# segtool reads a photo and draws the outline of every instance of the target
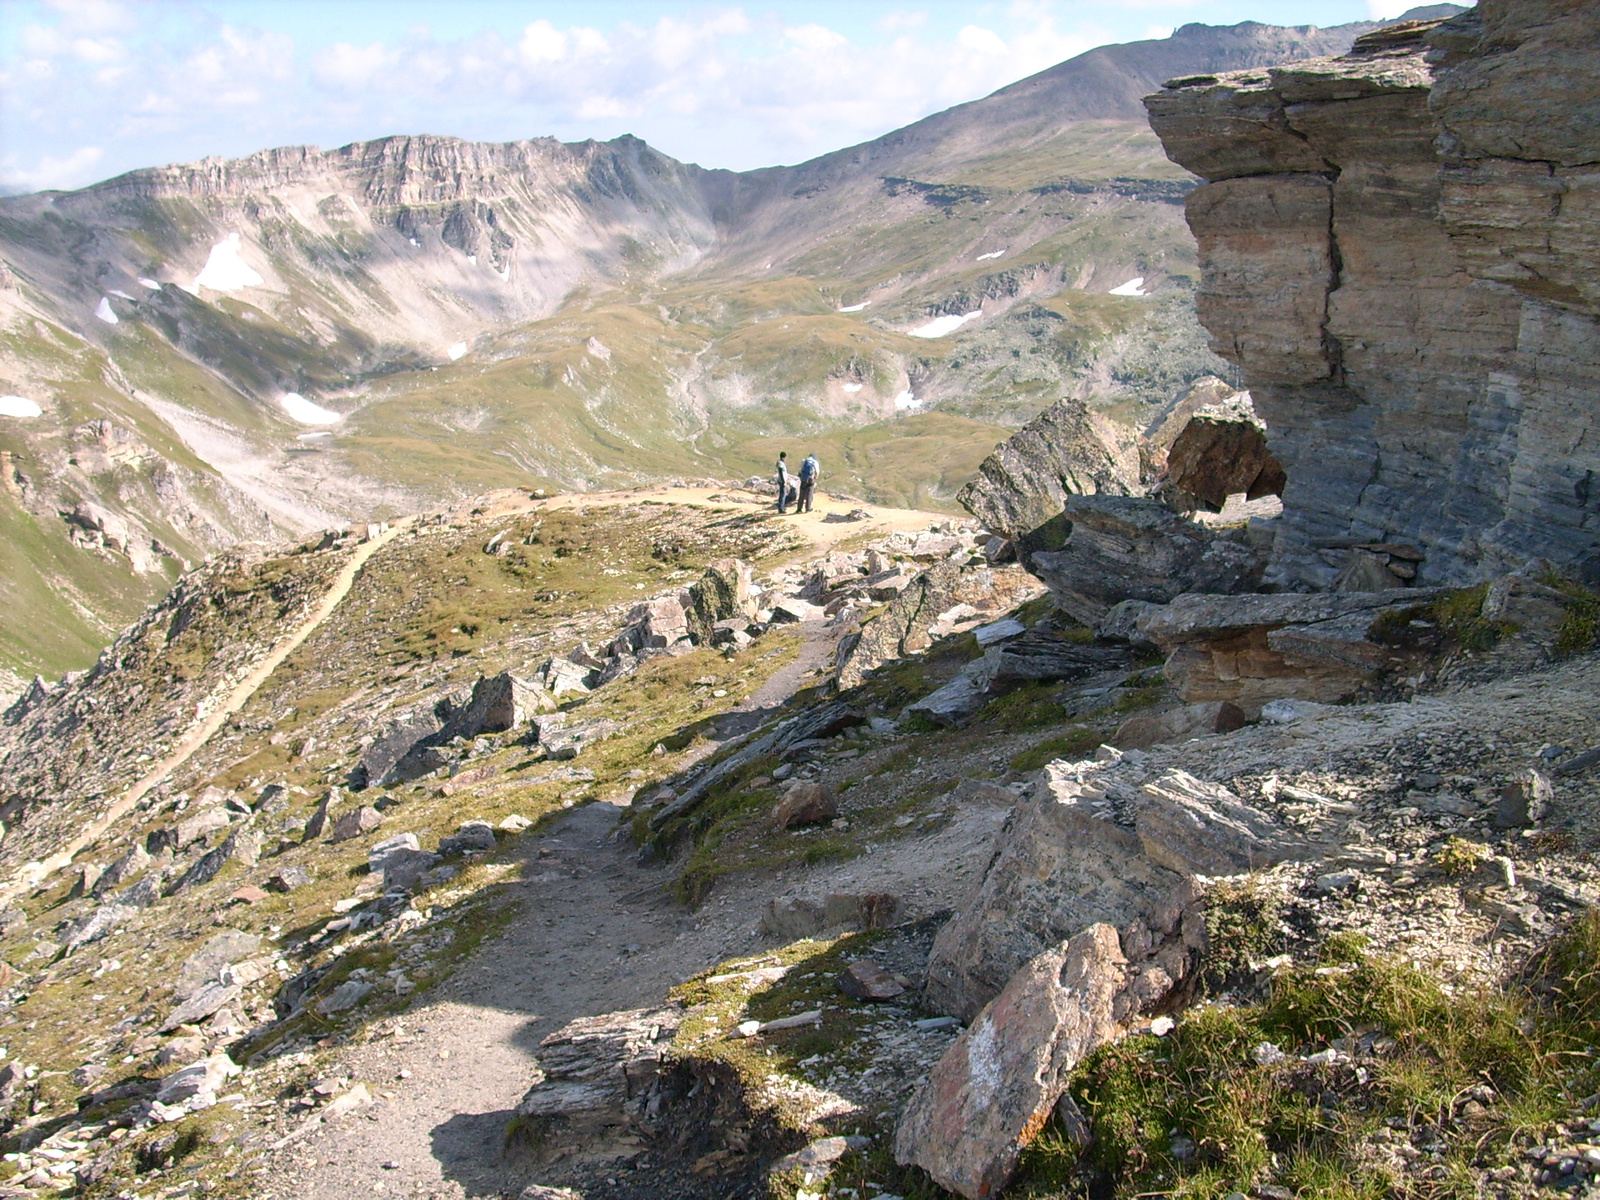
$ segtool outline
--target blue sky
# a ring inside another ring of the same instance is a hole
[[[1331,25],[1399,14],[1404,0],[1149,0],[874,3],[870,0],[732,4],[597,0],[580,3],[484,0],[0,0],[0,190],[80,186],[133,168],[301,143],[330,147],[387,134],[428,132],[494,141],[552,135],[568,141],[633,133],[682,160],[736,169],[795,162],[863,140],[993,90],[1100,44],[1163,36],[1187,22]]]

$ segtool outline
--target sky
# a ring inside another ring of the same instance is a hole
[[[1408,0],[1021,0],[913,3],[860,0],[782,0],[776,3],[700,4],[652,0],[552,2],[537,0],[0,0],[0,193],[78,187],[137,168],[299,143],[333,147],[390,134],[431,133],[498,142],[551,135],[567,142],[632,133],[680,160],[739,170],[798,161],[870,138],[1006,85],[1101,44],[1167,36],[1178,24],[1243,22],[1323,26],[1400,14]]]

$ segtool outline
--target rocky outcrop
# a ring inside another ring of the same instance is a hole
[[[1196,410],[1171,444],[1166,457],[1166,485],[1181,499],[1186,510],[1204,506],[1220,512],[1229,496],[1243,493],[1250,501],[1267,495],[1281,495],[1286,481],[1284,470],[1268,448],[1265,427],[1254,414],[1248,393],[1239,393],[1225,400]]]
[[[1477,581],[1539,555],[1587,579],[1600,579],[1600,453],[1591,383],[1600,368],[1600,293],[1592,269],[1600,232],[1592,175],[1600,157],[1600,70],[1590,49],[1600,37],[1600,9],[1582,0],[1488,1],[1442,24],[1415,21],[1366,34],[1347,55],[1267,69],[1175,80],[1145,103],[1171,158],[1209,180],[1186,200],[1203,270],[1198,309],[1217,352],[1240,368],[1287,476],[1270,580],[1297,590],[1333,585],[1355,542],[1400,542],[1424,549],[1417,576],[1425,583]]]
[[[1141,493],[1137,449],[1126,445],[1113,424],[1078,400],[1064,399],[1050,407],[1001,445],[980,465],[978,476],[963,489],[957,499],[989,529],[1014,540],[1026,541],[1030,534],[1058,516],[1067,496],[1106,494],[1123,497]]]
[[[1177,938],[1172,952],[1158,959],[1170,988],[1187,979],[1203,937],[1197,916],[1185,914],[1194,897],[1193,877],[1231,875],[1270,865],[1306,850],[1303,838],[1221,787],[1172,770],[1150,778],[1131,757],[1114,763],[1056,762],[1042,770],[1008,822],[978,892],[938,934],[928,965],[927,998],[935,1008],[970,1022],[1028,961],[1098,922],[1150,930]]]
[[[1067,496],[1054,521],[1035,534],[1035,545],[1024,562],[1049,587],[1059,607],[1081,623],[1097,624],[1114,604],[1129,600],[1163,603],[1184,592],[1228,593],[1250,591],[1259,585],[1266,562],[1264,553],[1238,530],[1217,532],[1184,517],[1150,497]]]

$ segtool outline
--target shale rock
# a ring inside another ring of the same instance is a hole
[[[616,1138],[634,1139],[651,1129],[652,1100],[659,1102],[663,1057],[684,1015],[680,1006],[610,1013],[577,1019],[541,1040],[535,1071],[535,1082],[514,1111],[517,1127],[513,1148],[541,1161],[556,1159],[578,1148],[596,1157]]]
[[[1024,564],[1048,586],[1058,605],[1077,621],[1093,626],[1103,619],[1112,605],[1129,599],[1162,604],[1186,592],[1226,594],[1251,591],[1259,585],[1266,564],[1263,554],[1244,539],[1217,532],[1183,517],[1156,500],[1113,496],[1076,496],[1069,498],[1050,528],[1037,534]]]
[[[1495,827],[1501,829],[1525,828],[1536,824],[1548,816],[1554,797],[1554,787],[1549,777],[1537,769],[1530,769],[1521,773],[1502,791],[1494,818]]]
[[[1249,499],[1282,494],[1285,483],[1284,470],[1267,447],[1265,427],[1254,414],[1248,393],[1239,393],[1228,400],[1196,411],[1172,444],[1167,459],[1167,485],[1180,496],[1192,498],[1218,512],[1230,495],[1242,493]]]
[[[223,969],[249,958],[261,945],[261,936],[234,930],[226,930],[211,937],[200,950],[186,959],[180,968],[174,987],[174,997],[180,1000],[187,1000],[207,984],[220,982]]]
[[[1128,496],[1140,493],[1137,451],[1122,445],[1122,439],[1110,423],[1076,399],[1061,399],[1006,441],[979,466],[978,475],[956,498],[987,528],[1026,545],[1031,534],[1058,516],[1068,496],[1091,494]]]
[[[363,805],[342,814],[335,820],[328,841],[336,843],[359,837],[379,827],[382,822],[382,815],[373,807]]]
[[[1120,749],[1145,749],[1158,744],[1214,734],[1231,732],[1246,726],[1246,714],[1234,704],[1224,701],[1212,702],[1184,706],[1155,713],[1137,714],[1124,721],[1110,740],[1110,744]]]
[[[1591,267],[1600,236],[1600,209],[1584,200],[1600,150],[1591,46],[1600,36],[1600,8],[1580,2],[1533,5],[1492,0],[1443,23],[1421,22],[1362,35],[1348,55],[1178,81],[1145,102],[1170,158],[1209,180],[1185,202],[1203,273],[1196,304],[1217,352],[1240,368],[1288,477],[1270,581],[1293,588],[1329,588],[1347,564],[1324,550],[1330,540],[1401,542],[1426,552],[1417,577],[1423,584],[1472,581],[1498,573],[1536,554],[1581,577],[1600,578],[1600,551],[1591,532],[1600,503],[1600,442],[1584,382],[1600,371],[1600,290]]]
[[[893,1152],[898,1163],[923,1167],[940,1185],[973,1200],[990,1200],[1010,1181],[1023,1149],[1045,1124],[1075,1064],[1118,1032],[1113,1006],[1126,981],[1126,964],[1115,928],[1101,922],[1027,961],[957,1039],[907,1105],[896,1127]]]

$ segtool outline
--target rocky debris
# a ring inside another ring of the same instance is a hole
[[[333,843],[337,843],[359,837],[376,829],[382,824],[382,815],[372,806],[363,805],[343,813],[334,821],[328,840]]]
[[[1424,584],[1478,580],[1536,554],[1582,577],[1600,571],[1592,534],[1595,495],[1585,482],[1600,471],[1594,412],[1577,382],[1600,370],[1600,293],[1585,267],[1600,219],[1549,199],[1579,191],[1600,151],[1586,106],[1571,99],[1593,91],[1592,64],[1578,51],[1598,33],[1593,5],[1494,5],[1393,35],[1373,30],[1343,56],[1179,80],[1145,102],[1170,158],[1209,180],[1187,196],[1186,213],[1200,248],[1199,315],[1218,353],[1240,367],[1290,480],[1277,530],[1273,582],[1294,588],[1331,586],[1345,563],[1318,548],[1325,538],[1406,543],[1427,552],[1416,577]]]
[[[514,1111],[514,1146],[542,1162],[555,1159],[577,1147],[598,1158],[615,1138],[649,1132],[661,1101],[660,1081],[667,1049],[684,1015],[681,1006],[610,1013],[575,1020],[541,1040],[532,1086]]]
[[[381,877],[385,891],[409,891],[418,886],[426,874],[439,864],[442,855],[421,850],[416,834],[407,832],[384,839],[373,845],[368,852],[368,867],[371,874]]]
[[[166,895],[170,897],[209,882],[216,877],[227,863],[236,859],[246,866],[255,866],[260,854],[260,836],[247,826],[236,829],[215,849],[202,856],[167,889]]]
[[[1501,791],[1493,822],[1496,829],[1513,829],[1530,827],[1542,821],[1549,815],[1554,798],[1554,786],[1549,776],[1536,768],[1530,768],[1517,776]]]
[[[101,905],[71,923],[66,930],[61,944],[63,956],[69,955],[82,946],[104,938],[116,927],[147,905],[136,905],[118,902]]]
[[[217,1091],[230,1079],[238,1075],[241,1069],[225,1054],[216,1054],[181,1069],[163,1078],[155,1097],[155,1103],[164,1106],[181,1108],[183,1112],[197,1111],[215,1103]]]
[[[577,757],[588,746],[614,735],[620,729],[616,722],[604,719],[581,721],[570,720],[565,713],[554,713],[536,720],[534,740],[544,751],[546,758],[555,761],[567,761]]]
[[[180,850],[218,830],[228,828],[231,823],[230,817],[223,808],[204,808],[199,812],[178,822],[173,836],[170,841],[173,849]]]
[[[1123,438],[1110,422],[1077,399],[1063,399],[1050,407],[1006,441],[980,465],[977,476],[956,499],[986,527],[1031,550],[1033,533],[1057,518],[1069,496],[1086,495],[1130,496],[1140,494],[1138,450],[1123,446]]]
[[[1044,1125],[1066,1084],[1070,1070],[1090,1052],[1118,1033],[1117,1001],[1127,982],[1127,964],[1115,928],[1099,922],[1027,961],[959,1036],[902,1112],[895,1131],[894,1156],[903,1165],[920,1165],[938,1184],[973,1200],[990,1200],[1010,1181],[1022,1151]]]
[[[309,841],[321,837],[327,829],[332,808],[343,800],[341,788],[333,787],[326,792],[303,827],[302,840]]]
[[[238,984],[226,984],[219,980],[202,984],[165,1018],[158,1028],[159,1033],[169,1033],[184,1025],[193,1025],[229,1005],[241,995],[243,988]]]
[[[1374,671],[1395,669],[1410,661],[1407,653],[1370,636],[1379,617],[1437,597],[1443,593],[1422,589],[1398,589],[1379,593],[1253,594],[1230,596],[1186,595],[1145,613],[1137,622],[1142,634],[1169,655],[1164,671],[1182,698],[1192,703],[1227,701],[1251,714],[1273,699],[1301,699],[1330,704],[1355,696]]]
[[[1132,655],[1122,646],[1093,644],[1062,636],[1051,627],[1023,630],[1019,622],[1011,621],[1021,633],[988,648],[981,657],[965,665],[952,680],[906,708],[907,714],[921,714],[941,725],[961,726],[992,698],[1029,681],[1078,679],[1127,667]]]
[[[92,863],[80,864],[76,871],[76,877],[69,889],[67,898],[71,900],[80,899],[87,895],[92,895],[105,869],[102,865]]]
[[[803,1186],[808,1188],[827,1178],[835,1164],[847,1154],[867,1150],[871,1145],[871,1139],[859,1136],[830,1136],[814,1140],[800,1150],[780,1157],[771,1166],[768,1176],[777,1176],[793,1171],[800,1172]]]
[[[1235,530],[1215,531],[1179,515],[1155,499],[1115,496],[1071,496],[1050,526],[1036,533],[1023,563],[1048,586],[1058,605],[1077,621],[1093,626],[1102,621],[1111,606],[1129,599],[1163,604],[1184,593],[1236,593],[1253,591],[1259,586],[1266,563],[1263,552]]]
[[[1255,415],[1248,392],[1240,392],[1224,401],[1196,410],[1173,442],[1167,456],[1165,487],[1178,496],[1183,507],[1193,509],[1198,503],[1220,512],[1229,496],[1243,493],[1250,501],[1267,495],[1282,496],[1286,480],[1284,470],[1268,448],[1265,427]]]
[[[877,964],[867,960],[859,960],[848,965],[838,978],[839,990],[853,999],[871,1002],[892,1000],[903,994],[906,989],[893,975]]]
[[[581,1194],[569,1188],[548,1186],[537,1184],[530,1184],[519,1193],[518,1200],[584,1200]]]
[[[866,673],[884,663],[927,648],[935,638],[940,619],[964,604],[970,611],[972,625],[982,624],[981,615],[1004,613],[1040,593],[1035,582],[1017,567],[964,569],[955,563],[943,562],[922,573],[894,599],[888,610],[862,627],[859,635],[848,635],[840,641],[837,662],[837,684],[842,690],[859,685]]]
[[[772,819],[781,830],[829,822],[838,815],[838,805],[831,788],[819,782],[798,781],[789,787],[773,809]]]
[[[1234,731],[1245,726],[1247,722],[1246,714],[1234,704],[1222,700],[1183,706],[1159,712],[1137,714],[1124,721],[1110,740],[1110,744],[1120,749],[1145,749],[1157,744]]]
[[[460,825],[455,835],[442,839],[439,844],[439,854],[446,856],[475,852],[482,852],[494,849],[497,843],[495,829],[483,820],[469,820]]]
[[[1192,877],[1228,875],[1261,868],[1309,851],[1303,834],[1276,821],[1223,788],[1172,770],[1147,779],[1140,755],[1126,755],[1107,762],[1053,762],[1038,774],[1001,834],[979,891],[938,934],[928,965],[927,1002],[936,1010],[970,1021],[1025,961],[1100,920],[1124,927],[1137,920],[1198,947],[1201,927],[1183,913],[1193,895]],[[1163,966],[1172,980],[1186,977],[1183,955],[1175,952]]]
[[[833,701],[813,706],[746,741],[727,754],[673,785],[674,796],[659,805],[649,818],[648,827],[653,832],[694,810],[716,784],[735,774],[750,762],[769,754],[783,755],[800,744],[831,737],[847,729],[866,724],[867,717],[843,701]]]
[[[314,881],[314,876],[308,868],[297,865],[290,865],[279,870],[270,875],[265,882],[268,890],[283,893],[289,892]]]
[[[184,961],[173,986],[174,997],[182,1002],[190,999],[204,986],[221,980],[224,969],[249,958],[260,948],[261,936],[234,930],[226,930],[212,936],[201,949]]]
[[[440,731],[431,739],[443,743],[457,737],[471,739],[486,733],[504,732],[525,725],[535,714],[555,711],[556,704],[553,696],[543,689],[507,673],[481,677],[475,682],[468,702],[453,713]]]

